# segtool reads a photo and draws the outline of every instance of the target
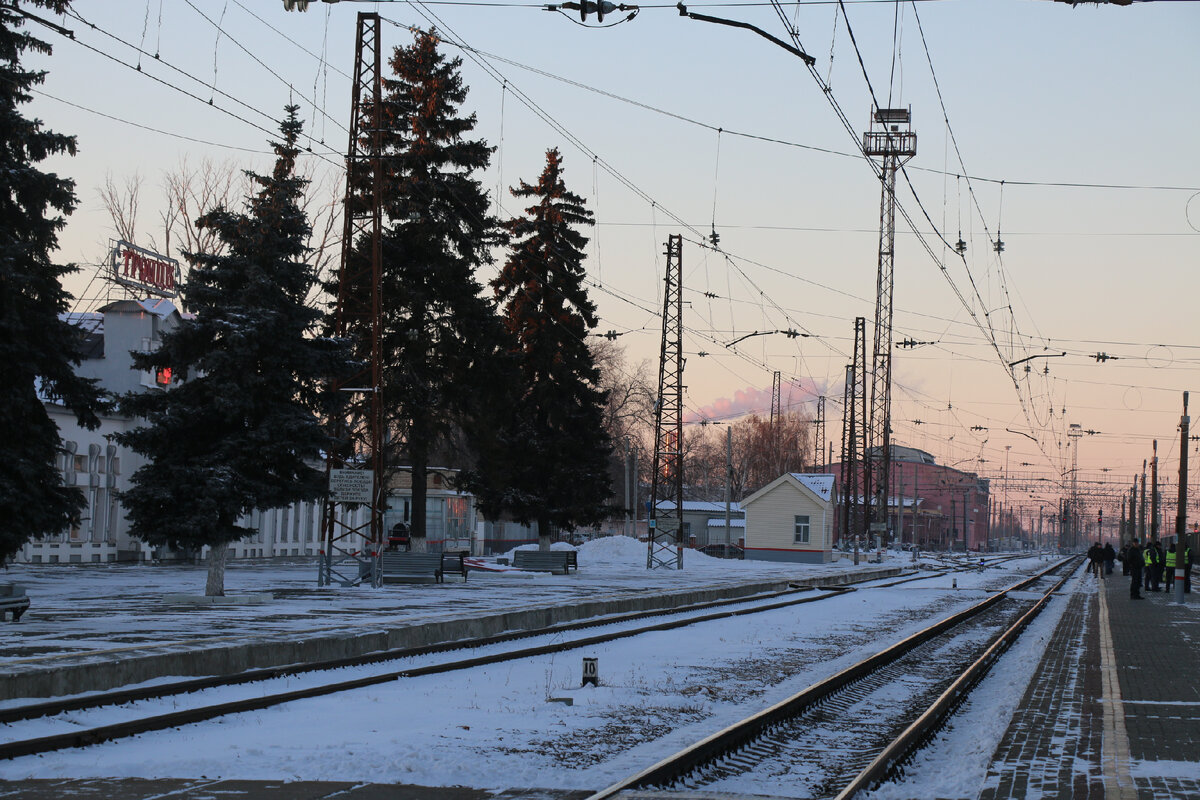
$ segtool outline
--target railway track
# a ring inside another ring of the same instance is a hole
[[[400,679],[449,672],[587,647],[629,637],[748,614],[755,614],[835,597],[855,589],[837,586],[819,592],[807,587],[794,587],[778,592],[750,598],[729,599],[673,609],[638,612],[557,626],[552,630],[524,631],[400,650],[384,651],[354,658],[195,679],[4,708],[0,708],[0,723],[6,724],[8,741],[0,741],[0,760],[94,744],[279,705],[292,701],[350,691]],[[550,643],[462,658],[441,663],[397,669],[285,691],[248,688],[247,697],[225,702],[209,702],[199,696],[205,690],[263,682],[309,673],[380,664],[437,653],[473,650],[539,636],[554,638]],[[123,716],[131,717],[114,723],[96,724],[87,712],[121,705]],[[137,707],[138,702],[166,698],[183,707],[166,713],[148,714]],[[563,640],[562,635],[603,626],[626,625],[654,617],[670,619]],[[57,729],[47,735],[23,734],[21,724],[45,718],[50,725],[33,727]],[[878,588],[947,574],[942,572],[907,577],[874,586]]]
[[[607,800],[636,790],[655,797],[739,795],[848,799],[884,781],[932,735],[993,663],[1073,572],[1065,569],[1074,559],[1065,559],[1050,568],[1012,586],[776,704],[714,734],[632,776],[592,795],[586,800]],[[819,764],[813,754],[817,742],[822,756]],[[1029,590],[1041,582],[1040,594]]]
[[[814,602],[843,594],[854,589],[840,586],[817,591],[809,587],[796,587],[756,597],[721,600],[671,609],[636,612],[555,626],[552,630],[518,631],[492,636],[368,654],[358,657],[243,672],[236,675],[207,677],[28,704],[0,709],[0,723],[7,725],[10,733],[22,722],[74,714],[66,732],[0,742],[0,760],[99,743],[308,698],[344,692],[401,679],[448,672],[586,647],[616,640],[721,619],[769,611]],[[388,671],[347,680],[339,680],[295,690],[248,697],[228,702],[201,704],[164,714],[139,717],[112,724],[88,725],[77,713],[143,701],[182,697],[207,690],[269,681],[304,674],[392,662],[432,654],[483,648],[538,636],[555,639],[550,643],[416,667]],[[668,620],[563,640],[561,635],[603,626],[615,626],[664,615]]]

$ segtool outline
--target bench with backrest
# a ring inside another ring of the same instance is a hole
[[[412,582],[432,579],[433,582],[443,582],[443,558],[441,553],[389,552],[384,552],[380,558],[382,582]]]
[[[382,582],[412,582],[431,579],[435,582],[444,582],[445,574],[460,574],[465,582],[469,568],[464,560],[468,553],[425,553],[403,552],[384,552],[380,558]]]
[[[10,583],[0,584],[0,619],[4,618],[11,612],[13,621],[17,621],[30,605],[30,600],[23,586]]]
[[[567,575],[572,567],[578,571],[576,550],[553,550],[549,551],[531,550],[516,550],[514,557],[514,566],[520,569],[535,571],[561,572]]]
[[[446,553],[442,553],[442,567],[443,577],[447,574],[461,574],[464,581],[467,579],[468,566],[464,559],[469,556],[469,552],[463,551],[462,552]]]

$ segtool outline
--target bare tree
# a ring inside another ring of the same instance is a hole
[[[226,246],[211,228],[198,228],[195,223],[201,216],[215,209],[236,207],[248,193],[250,187],[242,169],[229,160],[216,162],[206,157],[194,168],[184,155],[176,169],[164,174],[165,207],[159,214],[166,237],[165,246],[169,256],[175,238],[174,247],[181,253],[220,255]]]
[[[610,474],[613,486],[617,488],[618,495],[624,495],[626,443],[635,456],[638,466],[638,475],[634,475],[632,505],[635,510],[639,507],[638,484],[648,484],[652,460],[656,388],[649,361],[642,361],[632,367],[627,363],[625,349],[614,340],[596,339],[590,343],[594,361],[601,373],[600,386],[608,394],[603,423],[614,446]]]
[[[136,235],[140,196],[143,179],[142,175],[136,171],[126,178],[123,185],[118,185],[110,172],[106,174],[104,183],[98,191],[102,204],[108,212],[119,239],[131,243],[136,243]]]
[[[318,171],[314,163],[307,170],[301,170],[301,174],[308,182],[300,207],[310,221],[311,231],[306,244],[310,250],[308,260],[317,279],[309,293],[306,304],[312,308],[320,304],[328,304],[331,300],[324,288],[333,282],[335,272],[340,266],[341,255],[344,187],[344,172],[331,170]]]
[[[167,256],[186,260],[186,254],[219,255],[225,246],[211,229],[198,228],[195,223],[199,217],[217,208],[237,208],[251,188],[241,167],[231,161],[215,161],[206,157],[194,165],[185,155],[174,169],[163,174],[161,202],[158,209],[158,225],[148,232],[138,224],[142,208],[144,177],[136,172],[121,182],[109,173],[98,192],[102,205],[109,214],[115,233],[121,239],[137,245],[140,234],[146,246]],[[309,182],[301,207],[313,227],[306,243],[310,250],[309,261],[319,279],[307,300],[311,308],[323,302],[322,287],[337,267],[341,243],[341,214],[342,174],[334,170],[319,171],[314,164],[300,174]]]

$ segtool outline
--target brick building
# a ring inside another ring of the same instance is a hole
[[[888,527],[890,539],[898,543],[915,544],[924,549],[987,550],[989,534],[989,479],[973,473],[938,464],[931,454],[914,448],[893,445],[888,497],[889,513]],[[825,472],[841,476],[841,463],[837,463],[821,468]],[[835,543],[841,531],[839,502],[839,519],[835,528]],[[841,498],[840,485],[836,495]]]

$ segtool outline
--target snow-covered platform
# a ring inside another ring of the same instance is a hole
[[[178,595],[201,591],[206,577],[203,565],[15,565],[5,577],[26,587],[33,604],[19,623],[6,623],[0,650],[0,666],[4,671],[0,700],[70,695],[172,677],[229,674],[251,669],[347,657],[369,652],[547,626],[573,620],[775,591],[791,584],[838,585],[893,575],[913,565],[907,555],[879,564],[854,564],[848,559],[824,565],[797,565],[717,559],[687,550],[684,570],[645,570],[645,545],[619,536],[587,543],[578,550],[579,570],[566,576],[501,569],[472,571],[467,581],[437,584],[318,588],[316,560],[231,563],[226,572],[226,594],[256,596],[260,602],[246,605],[199,605],[177,601]]]
[[[1187,594],[1183,605],[1174,602],[1174,593],[1143,591],[1143,601],[1130,599],[1130,579],[1117,571],[1100,579],[1089,575],[1072,594],[989,769],[981,800],[1036,797],[1115,798],[1200,798],[1200,683],[1195,672],[1200,644],[1200,594]]]

